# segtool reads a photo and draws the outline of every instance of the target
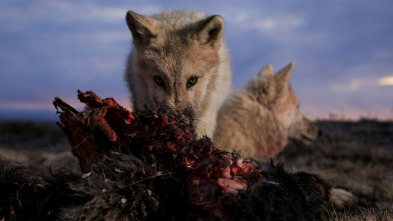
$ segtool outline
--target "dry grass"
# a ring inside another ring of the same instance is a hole
[[[298,146],[294,145],[288,146],[276,159],[284,162],[288,165],[295,171],[304,171],[316,174],[328,181],[335,187],[344,189],[352,193],[358,197],[358,203],[355,205],[349,205],[343,210],[333,210],[330,214],[326,214],[326,220],[392,220],[393,214],[393,122],[381,122],[369,120],[365,120],[358,122],[319,122],[318,125],[325,134],[310,146]]]
[[[323,221],[376,221],[393,221],[393,212],[387,209],[380,211],[376,212],[374,209],[370,208],[365,210],[362,209],[356,212],[357,213],[352,212],[342,211],[337,211],[333,209],[328,213],[323,215],[322,218]]]
[[[64,166],[74,168],[72,169],[77,169],[77,159],[71,155],[69,148],[70,146],[66,138],[60,128],[54,123],[43,123],[21,122],[0,122],[0,157],[10,161],[22,163],[31,167],[51,166],[53,169]]]

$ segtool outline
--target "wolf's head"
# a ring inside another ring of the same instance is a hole
[[[290,76],[294,67],[295,63],[292,62],[274,75],[273,68],[271,65],[267,65],[260,71],[258,75],[251,79],[245,89],[255,94],[258,99],[258,102],[269,109],[285,129],[288,134],[288,141],[300,142],[301,143],[308,144],[315,139],[318,135],[319,130],[315,125],[300,112],[299,106],[300,106],[298,97],[293,90],[289,82]]]
[[[191,109],[198,115],[200,111],[207,108],[205,102],[209,99],[209,94],[215,91],[217,74],[220,61],[219,50],[222,39],[224,24],[223,20],[219,15],[207,17],[202,13],[186,11],[168,11],[152,17],[146,17],[129,11],[126,16],[126,20],[133,37],[133,50],[129,57],[126,77],[133,96],[135,110],[149,109],[153,110],[169,108],[180,111]]]

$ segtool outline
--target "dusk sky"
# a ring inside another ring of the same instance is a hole
[[[125,106],[130,107],[130,96],[124,80],[124,74],[126,58],[132,46],[132,38],[125,21],[125,14],[129,9],[144,15],[152,15],[167,9],[186,9],[202,11],[208,15],[219,14],[225,19],[225,39],[231,55],[233,74],[233,89],[240,88],[266,64],[272,64],[276,72],[293,60],[296,64],[291,80],[293,88],[300,97],[302,111],[311,118],[327,118],[332,114],[354,119],[361,117],[376,117],[382,119],[393,119],[393,0],[370,1],[366,0],[293,1],[251,0],[234,1],[222,0],[215,1],[203,0],[195,1],[187,0],[165,1],[153,0],[103,1],[53,1],[1,0],[0,5],[0,119],[23,118],[24,114],[29,112],[44,119],[55,119],[56,115],[52,103],[54,97],[59,97],[78,108],[84,107],[76,98],[77,88],[83,91],[92,90],[102,97],[112,97]]]

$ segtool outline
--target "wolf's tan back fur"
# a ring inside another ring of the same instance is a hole
[[[155,110],[168,108],[179,112],[191,110],[195,113],[196,128],[198,137],[205,135],[212,136],[215,125],[217,112],[230,88],[231,76],[230,61],[227,49],[222,36],[224,26],[223,19],[219,16],[207,16],[200,12],[184,11],[166,11],[152,17],[145,17],[132,12],[127,13],[126,20],[133,37],[133,47],[128,59],[125,77],[132,95],[135,112],[146,109]],[[193,77],[197,78],[196,84],[190,87],[186,86],[188,81]]]
[[[294,64],[293,62],[274,75],[272,66],[268,65],[263,68],[260,73],[249,81],[245,88],[236,92],[227,99],[219,110],[216,127],[213,138],[215,145],[219,148],[230,151],[237,150],[241,151],[242,156],[255,157],[259,158],[265,156],[272,157],[278,153],[289,141],[293,140],[306,143],[316,138],[319,130],[307,119],[300,113],[298,97],[292,90],[289,80]]]

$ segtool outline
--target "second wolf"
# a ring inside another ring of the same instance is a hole
[[[274,75],[273,69],[271,65],[266,65],[260,72],[260,73],[249,81],[245,88],[236,92],[227,99],[224,103],[218,114],[217,125],[214,133],[213,140],[217,147],[228,151],[241,150],[242,156],[255,157],[274,157],[279,151],[283,149],[288,142],[294,141],[304,143],[309,143],[317,137],[319,129],[305,117],[302,114],[299,109],[299,101],[290,84],[289,79],[294,66],[294,61],[284,68]]]
[[[133,37],[133,48],[128,58],[126,73],[126,80],[132,94],[133,102],[133,107],[136,112],[147,109],[152,111],[161,110],[174,110],[178,112],[187,112],[191,110],[195,115],[197,137],[207,136],[212,137],[216,121],[217,112],[229,90],[231,81],[230,59],[223,38],[224,23],[222,18],[216,15],[207,17],[202,12],[182,11],[165,11],[160,14],[150,17],[143,16],[130,11],[126,14],[126,20]]]

